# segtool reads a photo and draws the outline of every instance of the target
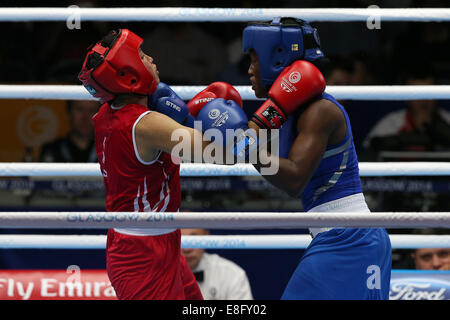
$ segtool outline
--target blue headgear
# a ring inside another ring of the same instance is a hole
[[[309,23],[303,20],[292,18],[282,18],[278,17],[269,22],[258,22],[249,24],[243,31],[243,50],[247,53],[251,48],[255,50],[258,56],[260,65],[261,80],[264,85],[271,85],[285,67],[297,60],[306,60],[310,62],[325,57],[320,47],[320,40],[318,34],[317,29],[312,27]]]

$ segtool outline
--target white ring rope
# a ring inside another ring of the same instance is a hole
[[[193,236],[183,235],[181,239],[181,248],[227,249],[305,249],[310,243],[312,239],[310,235],[223,235]],[[0,249],[105,249],[106,245],[106,235],[18,235],[0,235]],[[393,249],[437,248],[450,248],[450,235],[390,235],[391,244]]]
[[[296,17],[312,21],[359,21],[363,22],[376,20],[385,21],[415,21],[419,22],[440,21],[450,21],[450,9],[445,8],[338,8],[303,9],[299,8],[203,8],[181,7],[137,8],[80,8],[76,6],[66,8],[56,7],[48,8],[0,8],[0,21],[122,21],[189,22],[244,22],[254,20],[269,20],[277,16],[285,16]]]
[[[86,228],[93,229],[116,228],[133,228],[137,227],[146,228],[192,228],[225,229],[303,228],[316,227],[355,227],[370,228],[374,227],[397,228],[450,228],[450,212],[374,212],[370,213],[348,212],[316,212],[312,213],[292,212],[1,212],[0,217],[0,228],[62,228],[75,229]]]
[[[403,100],[450,99],[450,85],[419,85],[415,86],[405,85],[397,85],[393,86],[386,85],[382,86],[327,86],[326,92],[332,94],[336,99],[345,100]],[[84,87],[76,85],[0,85],[0,99],[44,99],[67,100],[95,100],[87,91]],[[174,91],[184,100],[189,100],[206,87],[206,86],[171,86]],[[250,86],[234,86],[244,100],[258,100]]]
[[[0,164],[0,177],[15,177],[19,176],[40,177],[67,177],[71,176],[84,177],[101,177],[100,167],[98,163],[36,163],[32,162],[28,163],[13,162],[11,163],[5,162]],[[383,176],[450,176],[450,162],[359,162],[360,176],[368,177]],[[260,176],[260,173],[250,164],[220,165],[201,163],[181,163],[180,175],[185,177],[200,176]]]
[[[450,228],[450,212],[381,212],[371,213],[337,212],[318,213],[236,212],[202,213],[189,212],[177,213],[166,213],[50,212],[1,212],[0,225],[4,228],[75,228],[148,227],[154,228],[197,227],[213,229],[293,228],[306,227],[386,227],[390,228],[421,227]],[[422,8],[394,9],[369,8],[365,9],[264,9],[208,8],[80,8],[73,6],[68,8],[0,8],[0,21],[93,21],[244,22],[252,20],[268,20],[276,16],[293,16],[312,21],[355,21],[366,22],[376,19],[380,21],[450,21],[450,8],[427,9]],[[182,236],[182,248],[229,249],[305,249],[311,241],[310,235],[229,235],[225,236]],[[393,100],[450,99],[450,86],[329,86],[326,90],[338,99],[351,100]],[[104,249],[107,237],[103,235],[0,235],[0,249]],[[24,99],[93,100],[82,86],[50,85],[0,85],[0,99]],[[100,176],[98,164],[5,163],[0,166],[0,176]],[[398,175],[450,175],[450,164],[446,163],[360,163],[361,176]],[[181,170],[182,176],[260,175],[251,165],[219,166],[203,164],[183,164]],[[450,236],[424,235],[390,235],[393,249],[429,248],[434,247],[450,247]],[[173,86],[174,90],[185,100],[190,99],[205,86]],[[235,86],[244,100],[258,100],[249,86]]]

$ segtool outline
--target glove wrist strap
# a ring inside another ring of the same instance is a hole
[[[279,129],[287,119],[287,115],[285,113],[275,102],[268,98],[264,103],[253,115],[252,119],[256,124],[262,128],[271,129]]]

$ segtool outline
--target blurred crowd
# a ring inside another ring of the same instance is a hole
[[[57,82],[78,83],[76,78],[85,49],[112,29],[126,27],[141,35],[144,39],[144,48],[156,61],[165,82],[172,84],[207,84],[218,79],[226,80],[234,84],[248,84],[247,64],[241,52],[241,32],[245,23],[203,23],[125,22],[81,21],[78,28],[68,29],[66,22],[36,22],[18,23],[2,22],[5,31],[0,42],[0,81],[4,83]],[[401,74],[415,65],[428,62],[436,74],[438,84],[448,81],[450,65],[448,58],[449,23],[430,23],[388,22],[382,21],[377,29],[369,29],[366,22],[318,22],[313,24],[319,29],[323,50],[337,66],[330,79],[331,83],[339,85],[398,84],[402,81]],[[253,8],[278,7],[282,8],[297,7],[307,8],[342,7],[342,2],[332,1],[266,1],[243,0],[215,4],[220,7]],[[171,1],[134,2],[132,6],[195,7],[211,7],[216,3],[208,2],[169,0]],[[377,1],[379,7],[446,7],[446,1],[425,1],[404,0],[400,1]],[[123,6],[122,2],[85,0],[81,1],[60,1],[57,6],[102,7]],[[369,1],[345,1],[345,7],[356,7],[365,8],[374,4]],[[45,1],[40,1],[38,6],[52,6]],[[3,1],[1,6],[7,6],[9,1]],[[17,6],[19,2],[13,1],[11,6]]]

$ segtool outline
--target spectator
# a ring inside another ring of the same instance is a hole
[[[244,270],[235,263],[216,254],[212,254],[206,253],[204,249],[182,249],[182,253],[185,257],[188,265],[193,272],[205,300],[252,300],[253,298],[248,278]],[[210,231],[203,229],[181,229],[182,235],[208,235]]]
[[[217,76],[227,63],[227,58],[226,49],[223,43],[212,35],[206,32],[201,28],[191,23],[172,23],[170,24],[161,24],[154,28],[151,33],[144,35],[143,51],[152,53],[153,58],[158,65],[160,72],[164,75],[163,82],[173,85],[201,85],[213,82],[217,80]]]
[[[437,106],[436,100],[411,100],[406,102],[406,108],[390,112],[377,122],[367,136],[363,143],[366,161],[380,160],[385,161],[419,161],[424,159],[419,153],[424,152],[450,151],[450,112]],[[445,193],[439,193],[424,189],[413,191],[402,190],[404,191],[381,192],[378,197],[378,210],[387,211],[439,211],[450,205],[448,197]],[[435,80],[432,70],[427,66],[417,64],[409,68],[401,78],[405,79],[401,82],[407,85],[433,85]],[[383,151],[403,152],[399,154],[383,155]],[[427,161],[442,159],[438,158],[432,158],[428,156]],[[432,180],[426,180],[431,186]]]
[[[327,85],[351,85],[352,75],[354,71],[354,67],[352,61],[345,58],[339,57],[330,57],[331,66],[328,72],[325,73],[326,81]]]
[[[42,22],[38,28],[34,28],[32,40],[34,47],[33,53],[35,62],[34,69],[38,81],[52,82],[56,80],[78,84],[77,76],[79,71],[79,65],[81,64],[79,52],[84,52],[89,45],[97,40],[110,29],[108,22],[102,21],[89,21],[79,20],[76,14],[69,16],[66,23]],[[77,6],[81,8],[90,8],[101,7],[99,1],[95,0],[80,0],[71,2],[66,4],[68,6]]]
[[[354,71],[354,67],[352,61],[346,58],[339,56],[332,57],[323,59],[327,62],[322,63],[320,70],[321,70],[326,80],[327,86],[346,86],[351,85],[352,77]],[[338,100],[339,103],[343,104],[346,103],[342,100]]]
[[[67,101],[67,111],[70,127],[70,131],[66,136],[47,143],[43,145],[40,156],[40,161],[45,162],[97,162],[97,157],[94,142],[94,128],[91,119],[93,115],[97,112],[99,105],[98,101],[82,100]]]
[[[350,82],[351,85],[373,85],[378,84],[378,79],[376,70],[378,69],[379,60],[363,52],[359,52],[352,55],[351,58],[353,66],[353,69]]]
[[[450,248],[418,248],[414,250],[409,250],[405,253],[403,266],[400,268],[407,268],[421,270],[450,270]],[[449,235],[447,229],[438,228],[425,228],[421,229],[413,229],[410,233],[414,235],[431,236]]]
[[[450,248],[425,248],[421,249],[416,249],[411,255],[415,265],[415,269],[420,270],[450,270]]]
[[[428,60],[436,69],[436,75],[438,80],[444,83],[448,82],[449,78],[450,65],[448,57],[449,49],[448,45],[450,38],[450,29],[449,24],[437,22],[419,23],[408,23],[408,28],[398,37],[393,45],[391,56],[393,70],[400,66],[401,67],[408,63],[416,65]],[[447,1],[426,1],[420,0],[413,3],[411,7],[429,7],[440,8],[449,6]]]
[[[365,148],[377,152],[385,150],[394,151],[441,151],[450,149],[450,112],[437,107],[435,100],[413,100],[407,102],[407,107],[398,111],[393,111],[380,120],[369,133],[363,144]],[[410,69],[412,73],[406,76],[405,85],[434,85],[434,78],[428,70],[416,66]]]

